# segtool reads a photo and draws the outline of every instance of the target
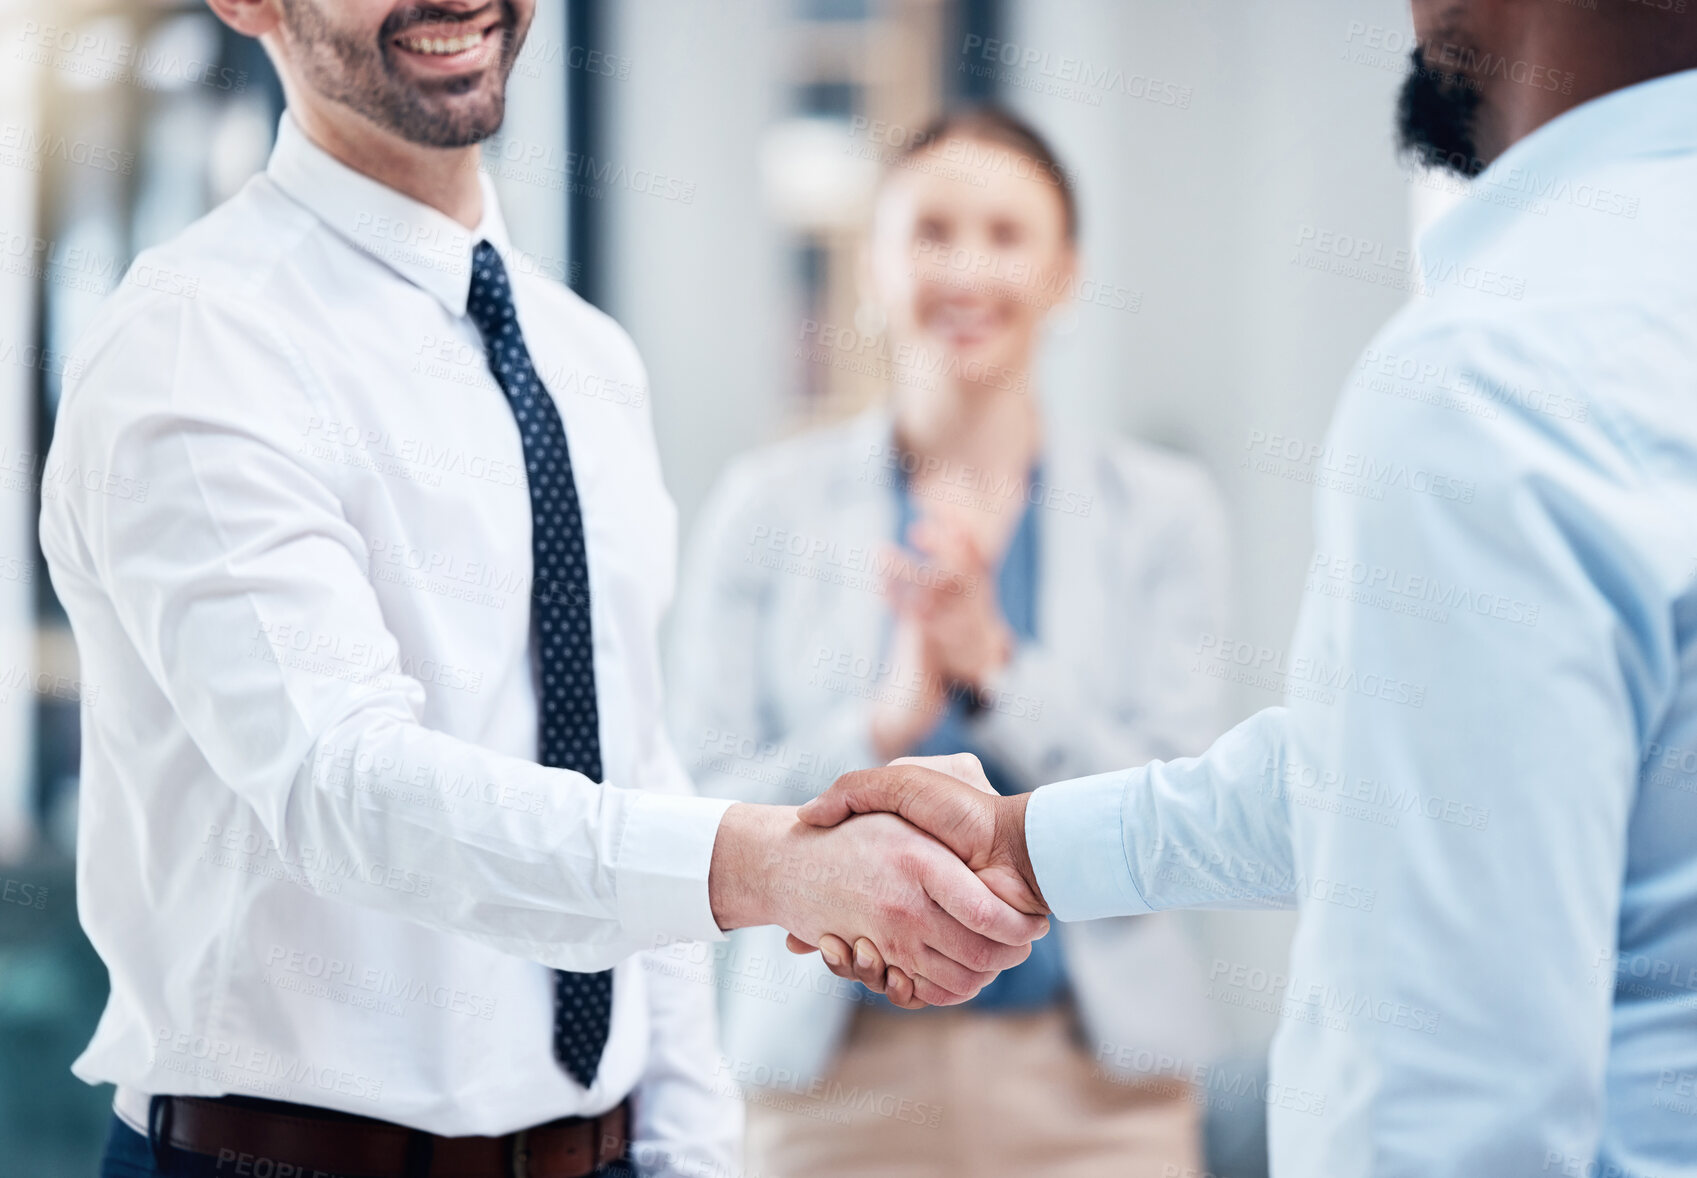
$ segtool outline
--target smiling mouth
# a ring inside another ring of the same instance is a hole
[[[485,12],[471,19],[431,18],[391,37],[390,44],[414,61],[435,71],[459,71],[480,68],[488,63],[494,50],[499,50],[503,25],[498,8],[494,13]]]
[[[994,308],[977,306],[969,307],[952,304],[944,304],[934,308],[927,318],[929,326],[934,330],[959,342],[970,342],[984,339],[999,329],[1002,319]]]
[[[402,36],[396,39],[396,44],[409,52],[437,56],[449,56],[480,46],[488,33],[481,30],[446,38],[438,37],[433,38]]]

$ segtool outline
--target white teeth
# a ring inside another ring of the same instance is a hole
[[[947,329],[972,331],[989,329],[993,322],[993,315],[987,310],[973,310],[957,307],[945,306],[938,308],[936,313],[940,323]]]
[[[475,47],[483,41],[485,34],[480,31],[449,38],[402,38],[399,43],[401,47],[411,52],[433,55],[450,55],[462,52]]]

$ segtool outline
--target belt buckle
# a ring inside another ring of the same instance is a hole
[[[519,1130],[513,1134],[511,1158],[511,1178],[529,1178],[529,1128]]]

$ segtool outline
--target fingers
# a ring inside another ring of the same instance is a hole
[[[928,901],[932,916],[923,920],[922,941],[915,941],[902,955],[906,970],[889,965],[873,939],[863,936],[856,939],[851,952],[834,934],[820,935],[820,950],[828,970],[837,977],[860,983],[875,993],[889,993],[892,978],[898,983],[892,999],[915,1000],[932,1004],[953,1004],[972,998],[1003,969],[1026,959],[1030,946],[1005,947],[960,929],[942,910]],[[984,961],[993,963],[986,967],[977,964]],[[963,956],[973,963],[964,965]]]
[[[823,794],[802,806],[796,816],[804,823],[822,827],[835,826],[853,814],[886,811],[899,814],[911,824],[935,837],[963,860],[977,867],[987,863],[993,850],[995,827],[994,797],[946,773],[921,765],[899,764],[880,769],[862,770],[844,774]]]
[[[948,996],[943,1002],[927,997],[926,1001],[936,1005],[953,1005],[972,998],[998,975],[996,970],[982,971],[969,968],[948,954],[926,944],[915,953],[914,968],[911,972],[916,986],[916,995],[924,996],[920,989],[922,980]]]
[[[858,940],[852,953],[842,939],[832,934],[822,934],[817,949],[828,971],[842,979],[860,983],[877,993],[886,993],[885,969],[882,958],[870,941],[864,938]],[[806,954],[815,952],[815,947],[790,934],[786,941],[786,947],[791,953]],[[899,992],[902,997],[912,1002],[911,983],[904,975],[900,975],[904,989]]]
[[[798,808],[797,817],[801,822],[820,827],[835,826],[854,814],[881,811],[900,813],[909,787],[905,773],[882,769],[856,771],[840,776],[827,791]]]
[[[862,937],[857,939],[851,956],[846,947],[836,963],[826,956],[827,968],[838,977],[858,982],[874,992],[882,994],[886,992],[886,967],[881,954],[869,939]],[[824,939],[842,945],[841,940],[828,934]]]
[[[903,971],[891,966],[887,972],[887,982],[886,997],[895,1005],[902,1008],[912,1010],[923,1008],[926,1004],[915,996],[913,980]]]
[[[915,982],[905,971],[887,965],[880,950],[870,939],[863,937],[856,940],[852,954],[842,953],[834,964],[826,957],[827,969],[837,977],[860,983],[873,992],[883,994],[894,1005],[904,1009],[915,1010],[925,1008],[929,1003],[915,995]],[[956,997],[939,986],[927,991],[937,998]],[[822,949],[826,942],[842,943],[840,939],[828,934],[821,937]]]
[[[828,967],[841,967],[847,970],[853,962],[851,952],[845,940],[833,934],[821,934],[819,949]]]
[[[852,964],[840,970],[832,970],[840,977],[844,977],[858,982],[873,992],[882,994],[895,1006],[910,1010],[922,1009],[931,1004],[915,995],[915,981],[903,970],[887,965],[880,950],[871,940],[863,937],[855,941]],[[940,986],[928,991],[935,998],[943,998],[948,994]]]
[[[1001,970],[1026,959],[1030,942],[1046,934],[1049,925],[1045,917],[1023,913],[992,892],[980,878],[959,861],[940,854],[926,860],[919,881],[929,896],[952,920],[943,924],[939,933],[947,942],[930,941],[938,948],[966,964],[985,970]],[[1008,949],[1023,949],[1015,957],[1009,954]]]
[[[853,976],[863,985],[877,993],[886,993],[888,984],[887,967],[882,954],[871,940],[862,936],[854,944]]]
[[[913,995],[915,1005],[909,1009],[916,1009],[925,1006],[951,1006],[961,1004],[968,1000],[969,996],[957,994],[941,987],[928,978],[921,975],[913,977]]]
[[[995,974],[959,973],[959,967],[934,949],[925,956],[926,965],[959,986],[956,991],[936,982],[923,987],[927,999],[915,994],[915,980],[899,969],[884,962],[884,954],[866,937],[858,937],[851,952],[838,935],[824,934],[820,938],[820,955],[825,961],[825,967],[844,981],[856,981],[876,995],[885,995],[894,1006],[909,1010],[920,1010],[931,1005],[950,1005],[974,995],[992,980]],[[789,952],[813,952],[813,947],[794,937],[789,937]]]

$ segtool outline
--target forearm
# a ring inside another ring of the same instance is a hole
[[[370,706],[348,716],[312,745],[291,788],[281,793],[263,790],[257,781],[244,786],[285,863],[299,863],[310,887],[320,876],[337,897],[450,931],[562,969],[602,969],[663,937],[704,938],[717,936],[705,888],[716,824],[725,802],[618,788],[490,750],[423,727],[395,709]]]
[[[1281,781],[1290,738],[1287,712],[1274,708],[1257,714],[1224,736],[1202,756],[1049,785],[1032,794],[1023,830],[1034,879],[1061,920],[1081,920],[1184,907],[1225,908],[1292,906],[1297,882]]]

